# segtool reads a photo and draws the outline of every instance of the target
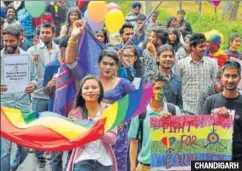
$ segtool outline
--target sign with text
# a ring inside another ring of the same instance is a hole
[[[3,59],[3,84],[6,85],[7,85],[7,93],[11,93],[24,92],[27,86],[29,85],[30,81],[30,77],[29,58],[30,58],[29,55],[5,55]]]
[[[186,116],[173,116],[165,118],[158,117],[154,117],[150,119],[151,135],[150,139],[151,141],[151,163],[152,171],[170,170],[175,171],[181,170],[185,171],[191,171],[191,161],[196,160],[214,161],[215,160],[232,160],[232,145],[233,123],[233,116],[225,117],[214,115],[188,115]]]

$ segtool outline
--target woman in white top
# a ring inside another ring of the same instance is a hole
[[[84,145],[80,147],[73,150],[68,166],[67,171],[117,171],[116,162],[114,154],[111,147],[116,141],[116,131],[110,131],[102,136],[100,139]],[[77,92],[74,108],[70,111],[69,118],[76,120],[81,120],[86,119],[96,121],[100,118],[104,110],[107,106],[100,102],[102,101],[104,92],[103,87],[99,79],[94,76],[87,76],[82,79],[79,85],[79,89]]]

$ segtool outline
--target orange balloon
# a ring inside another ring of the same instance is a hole
[[[88,16],[89,18],[96,23],[100,23],[103,22],[108,11],[107,3],[104,1],[92,1],[90,2],[89,3],[87,8]]]

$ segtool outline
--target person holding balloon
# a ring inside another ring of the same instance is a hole
[[[76,7],[72,7],[68,10],[67,15],[66,22],[62,27],[60,33],[60,38],[65,37],[63,36],[70,35],[71,33],[73,28],[73,24],[76,20],[81,19],[81,14],[80,10]]]
[[[112,150],[111,145],[115,144],[116,140],[116,129],[108,132],[103,135],[102,138],[77,148],[73,150],[71,157],[69,161],[67,171],[118,171],[117,169],[116,160]],[[101,102],[104,96],[104,89],[100,80],[94,76],[86,76],[80,81],[79,86],[80,87],[77,91],[74,107],[69,114],[69,118],[76,121],[81,120],[89,120],[90,122],[97,121],[101,117],[104,110],[108,106]]]

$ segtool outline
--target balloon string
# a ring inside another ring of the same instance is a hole
[[[153,13],[155,12],[162,2],[161,0],[157,5],[151,12],[148,16],[143,22],[134,32],[134,33],[130,39],[126,42],[122,48],[123,49],[129,44],[136,34],[146,23],[150,18]]]

